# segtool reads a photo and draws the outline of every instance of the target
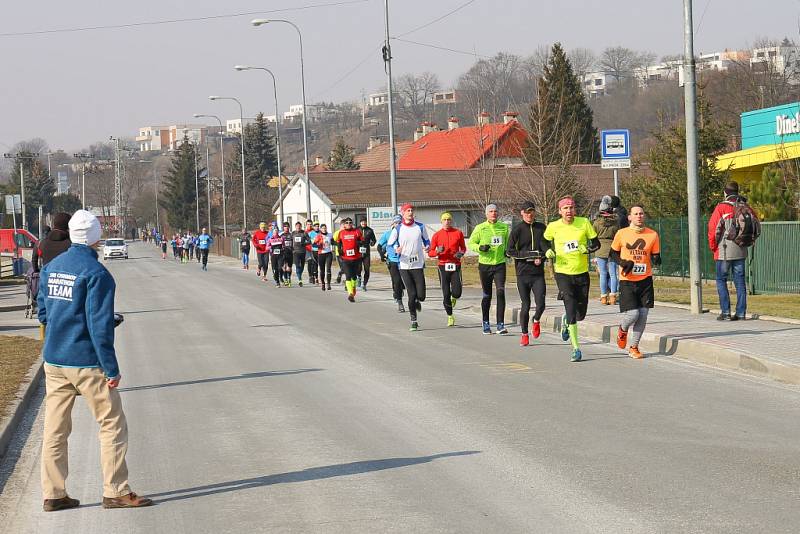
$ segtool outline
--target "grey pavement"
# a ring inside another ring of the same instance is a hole
[[[127,315],[116,339],[123,377],[123,399],[130,429],[129,465],[133,490],[156,498],[157,506],[138,510],[102,510],[96,425],[80,399],[75,405],[69,492],[83,502],[81,509],[43,514],[38,472],[42,414],[32,410],[18,438],[14,465],[0,465],[0,529],[10,533],[432,532],[720,532],[796,532],[800,519],[800,418],[800,388],[661,356],[635,361],[599,341],[584,344],[585,362],[570,364],[568,346],[548,332],[528,348],[518,347],[516,336],[482,336],[478,317],[462,308],[458,328],[446,328],[434,286],[420,315],[421,331],[410,334],[406,317],[397,313],[383,279],[351,305],[340,287],[327,294],[314,287],[275,289],[226,259],[213,258],[208,271],[160,259],[151,245],[133,244],[130,259],[109,264],[118,282],[118,310]]]
[[[32,337],[39,340],[39,323],[35,318],[31,319],[25,318],[25,310],[27,301],[25,285],[6,285],[0,287],[0,335],[16,335]]]

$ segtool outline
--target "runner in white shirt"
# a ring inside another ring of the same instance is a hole
[[[414,207],[410,204],[406,204],[401,207],[402,223],[396,226],[392,231],[387,242],[387,248],[392,246],[399,256],[399,269],[403,283],[407,291],[411,324],[410,331],[418,330],[417,312],[421,310],[421,303],[426,297],[426,289],[424,273],[425,255],[430,244],[424,225],[414,220]]]

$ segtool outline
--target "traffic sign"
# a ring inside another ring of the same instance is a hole
[[[631,155],[630,150],[630,135],[629,130],[605,130],[601,131],[601,138],[602,152],[601,156],[603,160],[610,159],[630,159]]]
[[[5,213],[10,214],[14,213],[19,215],[21,212],[21,197],[18,193],[17,195],[5,195],[5,202],[6,206]]]
[[[620,158],[621,159],[603,159],[601,162],[601,169],[624,169],[631,168],[631,160],[628,158],[624,159]]]

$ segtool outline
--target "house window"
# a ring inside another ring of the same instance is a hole
[[[599,86],[603,85],[603,80],[601,79],[596,79],[595,82],[595,86]]]

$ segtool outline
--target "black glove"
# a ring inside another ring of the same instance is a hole
[[[446,247],[439,245],[441,246],[437,246],[435,250],[436,250],[436,252],[440,254],[444,252],[445,248]]]
[[[652,255],[652,264],[655,266],[660,266],[662,262],[662,259],[660,253],[658,253]]]
[[[623,260],[620,264],[622,271],[623,274],[626,275],[630,274],[634,266],[634,262],[630,260]]]
[[[479,251],[484,252],[488,252],[491,248],[491,246],[487,244],[483,245],[480,245],[479,247]]]
[[[464,252],[458,251],[460,252],[456,252],[454,256],[455,256],[456,259],[460,259],[464,256]]]

